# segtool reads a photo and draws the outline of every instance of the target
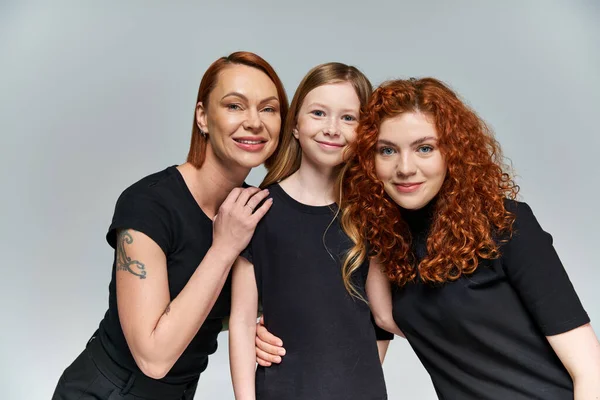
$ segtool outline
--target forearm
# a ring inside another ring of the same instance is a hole
[[[600,400],[600,374],[588,374],[585,376],[576,378],[573,380],[574,388],[574,400]]]
[[[153,370],[152,377],[160,377],[168,372],[192,340],[206,319],[221,291],[225,283],[236,256],[212,249],[211,247],[182,291],[168,305],[158,320],[154,328],[145,340],[143,349],[138,349],[136,360],[140,364],[146,364],[146,370]]]
[[[256,328],[255,319],[245,318],[243,320],[231,318],[230,323],[229,351],[230,355],[230,365],[233,387],[236,400],[255,400],[255,373],[256,361],[255,342]]]
[[[569,373],[572,379],[574,388],[574,400],[600,400],[600,344],[590,324],[589,323],[566,332],[547,337],[548,341],[566,369]]]

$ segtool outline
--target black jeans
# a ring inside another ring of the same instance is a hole
[[[85,349],[69,367],[65,370],[60,378],[51,400],[192,400],[195,393],[197,382],[187,385],[170,385],[149,378],[142,374],[131,373],[114,364],[105,353],[98,339],[92,338]]]

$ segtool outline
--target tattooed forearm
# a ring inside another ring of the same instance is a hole
[[[133,242],[133,238],[128,230],[124,230],[119,233],[117,240],[116,261],[116,271],[120,270],[129,272],[134,275],[139,277],[141,279],[146,279],[146,274],[145,265],[139,261],[130,259],[127,255],[125,247]]]

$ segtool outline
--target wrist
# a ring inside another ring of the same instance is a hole
[[[230,268],[238,257],[239,253],[232,249],[231,246],[227,247],[215,245],[214,243],[209,249],[207,253],[212,258],[218,262],[218,263]]]

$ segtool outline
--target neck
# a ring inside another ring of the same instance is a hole
[[[429,231],[430,226],[431,226],[433,219],[435,207],[435,199],[429,202],[428,204],[421,208],[416,210],[411,210],[400,208],[402,216],[407,223],[411,231],[414,233]]]
[[[301,203],[314,206],[318,206],[329,205],[335,202],[334,189],[336,174],[336,168],[324,168],[309,162],[303,156],[299,169],[280,183],[281,187],[292,197]]]
[[[216,214],[220,206],[234,187],[241,187],[245,179],[249,173],[251,169],[240,167],[225,166],[222,161],[217,158],[209,145],[206,151],[206,158],[200,169],[196,168],[191,164],[186,162],[178,167],[189,189],[199,206],[209,218],[213,218]]]

